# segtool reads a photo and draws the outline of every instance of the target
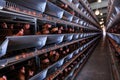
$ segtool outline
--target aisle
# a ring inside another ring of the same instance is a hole
[[[90,57],[88,61],[87,63],[86,61],[86,63],[82,69],[78,74],[75,79],[76,80],[112,80],[110,65],[110,63],[109,50],[104,38],[102,39],[101,40],[97,47]]]

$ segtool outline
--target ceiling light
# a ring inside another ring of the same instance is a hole
[[[103,26],[100,27],[103,28]]]
[[[101,25],[101,28],[104,28],[104,25]]]
[[[99,0],[96,2],[100,2],[99,3],[103,1]]]
[[[102,24],[105,22],[102,21],[98,23]]]
[[[4,63],[3,65],[0,66],[5,67]]]
[[[104,27],[104,25],[101,25],[101,27]]]
[[[104,22],[99,22],[101,24]]]
[[[3,9],[2,5],[1,7],[0,5],[0,9]]]
[[[99,9],[98,11],[97,9],[95,12],[95,15],[99,15],[100,13]]]
[[[103,14],[104,13],[100,13],[101,17]]]
[[[101,20],[103,21],[105,19],[102,18]]]
[[[102,28],[105,26],[101,25],[101,29]]]

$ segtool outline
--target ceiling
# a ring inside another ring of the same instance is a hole
[[[99,13],[103,13],[103,15],[98,15],[97,18],[99,19],[99,23],[103,17],[104,21],[105,24],[106,22],[107,12],[108,0],[102,0],[102,2],[100,3],[97,2],[97,0],[89,0],[87,1],[91,4],[90,5],[94,12],[95,12],[96,8],[97,9],[101,12]]]
[[[92,3],[98,1],[96,0],[88,0],[89,3]]]

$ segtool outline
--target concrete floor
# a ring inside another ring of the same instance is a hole
[[[108,42],[105,42],[105,38],[102,38],[99,44],[98,46],[97,44],[97,47],[90,57],[88,61],[87,63],[86,61],[86,63],[82,69],[78,74],[74,80],[114,80],[112,79],[110,63],[109,49],[106,43]]]

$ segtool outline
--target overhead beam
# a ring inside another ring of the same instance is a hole
[[[104,13],[108,13],[108,12],[107,8],[102,8],[104,9],[99,9],[101,13],[106,14]],[[94,9],[93,11],[95,11]]]
[[[105,14],[101,16],[96,16],[99,18],[104,18],[108,15],[106,14]]]
[[[95,2],[90,4],[91,7],[94,11],[94,9],[103,8],[108,6],[108,0],[104,0],[106,1],[102,1],[101,3]]]
[[[102,9],[100,10],[104,15],[104,13],[108,13],[108,12],[107,8]]]

